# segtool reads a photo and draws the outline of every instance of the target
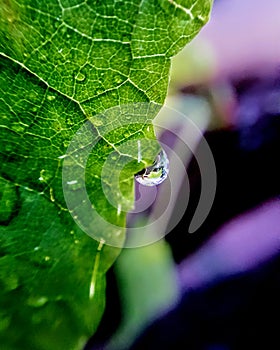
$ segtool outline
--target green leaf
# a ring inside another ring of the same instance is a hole
[[[207,22],[212,0],[131,0],[87,0],[3,0],[0,9],[0,50],[1,54],[0,85],[1,92],[0,107],[0,276],[0,343],[3,350],[19,348],[37,350],[80,349],[97,327],[104,308],[105,273],[119,253],[119,249],[101,243],[85,234],[83,224],[87,214],[82,205],[75,216],[75,199],[81,198],[81,170],[85,173],[85,186],[95,215],[87,228],[107,243],[112,236],[115,245],[121,247],[125,236],[125,212],[133,206],[133,174],[151,162],[158,150],[151,123],[166,95],[171,56],[178,52],[200,29]],[[71,214],[76,217],[83,230],[72,219],[63,194],[62,177],[63,163],[68,184],[75,185],[66,191],[70,199]],[[89,149],[89,157],[79,164],[79,146]],[[104,169],[104,180],[102,170],[106,160],[114,151],[117,158]],[[136,145],[140,139],[143,146],[140,163]],[[84,125],[89,126],[82,138],[76,136]],[[125,155],[122,150],[128,144]],[[98,221],[97,217],[104,217],[103,221]],[[68,178],[71,169],[73,178]],[[121,212],[116,202],[122,205]],[[111,175],[105,170],[111,168]],[[104,194],[109,193],[110,201]]]
[[[175,263],[172,258],[171,250],[168,245],[163,239],[153,244],[140,248],[132,249],[124,249],[121,253],[114,266],[115,273],[117,277],[121,303],[122,303],[122,321],[119,328],[107,344],[106,349],[110,350],[117,349],[129,349],[132,343],[145,327],[162,313],[175,305],[179,298],[179,291]]]

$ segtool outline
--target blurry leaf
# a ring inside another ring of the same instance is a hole
[[[176,1],[155,0],[141,1],[91,0],[84,2],[73,0],[4,0],[0,8],[0,34],[1,56],[0,85],[1,91],[0,110],[1,114],[0,137],[1,176],[0,217],[0,291],[0,339],[1,349],[80,349],[88,338],[96,329],[104,308],[104,274],[119,253],[118,249],[106,246],[102,248],[78,228],[70,216],[64,200],[61,182],[63,158],[71,140],[86,120],[93,118],[92,140],[99,139],[92,152],[86,178],[89,194],[95,206],[105,217],[118,218],[119,244],[124,241],[125,213],[118,214],[117,209],[110,205],[104,197],[99,176],[105,158],[116,145],[120,145],[130,138],[154,139],[153,130],[145,128],[142,120],[133,119],[134,124],[118,128],[106,138],[107,129],[102,130],[104,120],[101,113],[111,107],[140,102],[153,103],[155,107],[146,116],[146,122],[152,119],[165,99],[171,57],[191,39],[208,19],[211,1]],[[128,167],[122,174],[122,179],[129,178],[129,185],[122,188],[128,203],[133,204],[133,174],[138,168]],[[151,155],[158,151],[158,146],[154,144],[142,157],[151,161]],[[187,13],[183,6],[192,7],[191,13]],[[113,181],[109,186],[109,191],[114,192]],[[131,153],[131,161],[136,157]],[[113,231],[105,234],[117,234]],[[92,281],[95,287],[93,294]],[[114,122],[119,123],[116,116]]]
[[[108,349],[128,349],[130,344],[141,331],[146,326],[162,313],[173,306],[177,302],[179,293],[176,276],[176,270],[168,244],[161,240],[151,245],[135,249],[124,249],[122,252],[115,265],[115,270],[118,278],[121,301],[123,306],[123,319],[119,329],[110,342]]]

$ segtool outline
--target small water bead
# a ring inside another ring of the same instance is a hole
[[[47,98],[50,102],[51,101],[55,100],[56,96],[52,95],[48,95]]]
[[[48,298],[45,296],[40,296],[38,297],[31,297],[27,300],[27,304],[30,306],[37,308],[39,308],[43,306],[48,302]]]
[[[142,170],[138,173],[135,176],[136,181],[143,185],[148,186],[153,186],[158,185],[164,181],[167,177],[169,170],[169,161],[166,152],[162,149],[159,154],[157,156],[152,166],[150,166]]]
[[[75,77],[76,81],[79,82],[84,82],[86,78],[85,74],[84,74],[80,72],[78,72]]]

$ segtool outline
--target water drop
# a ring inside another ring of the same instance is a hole
[[[153,186],[158,185],[163,182],[166,178],[168,174],[169,170],[169,161],[167,157],[167,155],[164,150],[161,150],[159,154],[157,156],[152,166],[150,166],[142,170],[138,173],[135,176],[136,181],[143,185],[148,186]]]
[[[56,20],[58,20],[54,23],[54,27],[57,29],[60,25],[61,23],[59,18],[57,16]]]
[[[118,75],[114,77],[114,82],[117,84],[121,84],[124,80],[125,79],[121,76]]]
[[[61,35],[66,34],[67,30],[68,30],[67,27],[63,26],[61,29],[61,34],[63,34]]]
[[[75,77],[75,79],[79,82],[83,82],[86,78],[86,77],[83,73],[79,72],[78,73]]]
[[[11,125],[11,129],[16,132],[21,133],[26,129],[20,124],[18,123],[14,123]]]
[[[48,301],[48,298],[44,296],[39,296],[41,297],[31,297],[27,300],[27,304],[30,306],[37,308],[44,306]]]
[[[56,97],[52,95],[48,95],[47,98],[49,101],[53,101]]]
[[[69,145],[69,141],[68,140],[64,140],[63,143],[63,145],[66,149]]]
[[[67,118],[66,122],[68,127],[69,125],[70,127],[74,125],[75,124],[74,119],[73,121],[70,117],[68,118]]]
[[[46,56],[45,55],[41,55],[39,58],[39,62],[42,62],[40,63],[45,64],[48,60]]]

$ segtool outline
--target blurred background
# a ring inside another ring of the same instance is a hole
[[[217,184],[215,200],[207,218],[198,230],[191,234],[187,231],[199,200],[201,189],[201,178],[199,166],[194,156],[184,159],[189,181],[189,203],[181,221],[165,238],[147,247],[124,250],[108,274],[106,311],[98,330],[85,349],[121,349],[280,349],[277,318],[280,308],[280,150],[280,0],[215,0],[210,21],[193,41],[173,59],[169,92],[166,104],[185,113],[200,127],[212,151],[217,171]],[[172,148],[177,142],[174,133],[161,133],[158,137]],[[135,225],[149,220],[149,210],[143,215],[128,219]],[[169,116],[169,131],[184,127],[175,119]],[[200,140],[196,140],[196,148],[199,153]]]

